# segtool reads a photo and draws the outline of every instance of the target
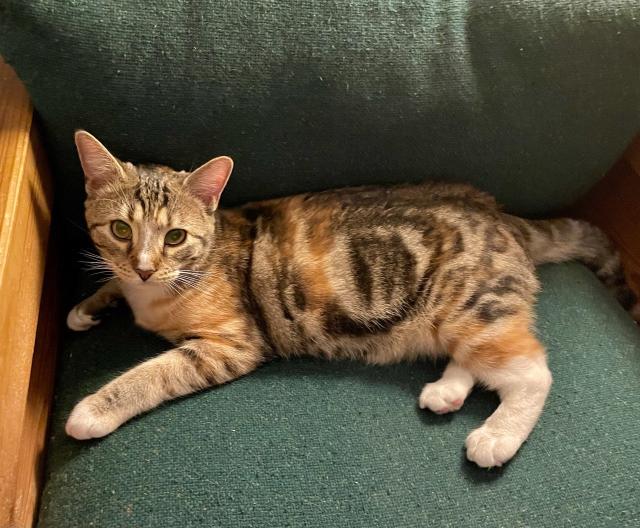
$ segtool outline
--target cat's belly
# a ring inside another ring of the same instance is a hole
[[[276,354],[288,357],[311,356],[327,359],[354,359],[376,364],[387,364],[402,361],[410,361],[424,357],[437,357],[444,353],[444,346],[438,333],[434,330],[426,314],[418,314],[410,320],[405,321],[386,329],[370,327],[341,328],[339,333],[330,333],[323,327],[318,326],[316,320],[305,321],[301,320],[292,321],[290,325],[281,323],[275,337]]]

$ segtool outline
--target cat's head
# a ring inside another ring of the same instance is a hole
[[[130,283],[165,284],[169,285],[182,278],[182,282],[189,282],[205,262],[212,249],[215,225],[215,210],[233,167],[232,159],[224,156],[213,159],[192,172],[176,171],[162,165],[136,165],[118,160],[94,137],[86,131],[76,131],[75,140],[85,177],[86,192],[85,213],[90,234],[104,261],[103,265],[111,269],[119,279]]]

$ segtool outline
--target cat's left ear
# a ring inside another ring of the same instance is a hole
[[[233,168],[233,160],[226,156],[220,156],[209,161],[190,174],[186,179],[184,184],[192,194],[199,198],[207,207],[217,208],[220,200],[220,196],[226,185]]]

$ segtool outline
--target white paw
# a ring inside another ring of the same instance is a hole
[[[457,381],[445,380],[441,380],[431,383],[425,385],[419,397],[419,406],[421,409],[428,408],[435,413],[439,414],[443,414],[459,410],[468,394],[469,390],[467,386]]]
[[[67,326],[74,331],[85,331],[100,323],[100,319],[95,319],[89,314],[83,311],[80,303],[71,309],[67,317]]]
[[[467,453],[467,458],[481,467],[488,468],[501,466],[513,457],[523,442],[520,437],[507,433],[502,433],[492,430],[484,425],[470,433],[465,442]]]
[[[99,438],[107,435],[119,427],[120,422],[108,414],[101,414],[97,412],[92,400],[96,396],[89,396],[81,401],[75,406],[66,423],[65,430],[68,435],[79,440],[84,440],[94,438]]]

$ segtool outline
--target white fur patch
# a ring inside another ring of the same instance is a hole
[[[150,305],[160,299],[170,296],[169,291],[160,284],[152,283],[127,283],[123,282],[121,286],[123,294],[127,301],[133,312],[136,324],[147,329],[153,329],[168,316],[167,310],[159,309]]]
[[[451,362],[439,380],[433,383],[426,384],[421,393],[419,399],[419,407],[423,409],[427,408],[438,414],[442,414],[456,411],[460,409],[474,384],[473,378],[469,372],[452,362]]]
[[[94,406],[91,402],[93,396],[89,396],[81,401],[75,406],[66,423],[65,430],[68,435],[79,440],[84,440],[94,438],[99,438],[107,435],[119,427],[122,422],[115,417],[108,414],[102,415],[97,414]]]
[[[478,378],[490,388],[498,391],[502,402],[481,427],[473,431],[466,440],[467,458],[482,467],[500,466],[512,458],[522,444],[528,437],[538,420],[551,386],[552,378],[546,364],[546,357],[542,356],[532,358],[526,357],[517,357],[504,368],[486,369]]]
[[[69,313],[66,321],[67,325],[71,330],[78,331],[85,331],[100,323],[100,319],[95,319],[89,314],[82,310],[82,302],[72,308]]]
[[[467,451],[467,458],[479,466],[484,468],[499,467],[512,458],[518,450],[524,440],[520,437],[503,431],[495,431],[485,425],[471,432],[467,438],[465,444]]]

